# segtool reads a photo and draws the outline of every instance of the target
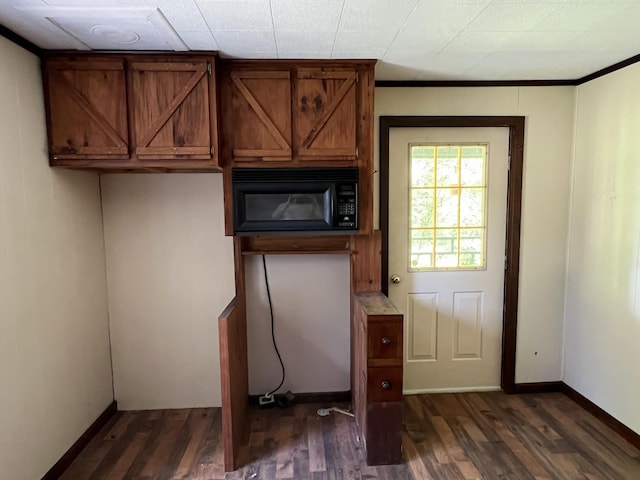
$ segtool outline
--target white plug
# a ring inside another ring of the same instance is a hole
[[[273,395],[269,394],[262,395],[264,396],[259,397],[259,406],[264,406],[272,404],[275,402],[275,398]]]

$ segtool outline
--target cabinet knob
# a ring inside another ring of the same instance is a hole
[[[391,387],[391,383],[389,381],[385,380],[381,382],[381,385],[382,389],[387,390],[389,390]]]
[[[391,341],[388,337],[384,337],[381,339],[381,343],[384,345],[388,345],[392,342]]]

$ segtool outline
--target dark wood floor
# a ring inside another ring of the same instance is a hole
[[[199,409],[132,412],[119,412],[64,474],[63,480],[106,479],[196,479],[200,480],[233,479],[391,480],[414,479],[462,479],[511,480],[544,479],[631,480],[640,479],[640,452],[563,394],[557,393],[508,396],[500,392],[481,393],[422,395],[406,396],[404,402],[404,464],[398,466],[366,467],[361,445],[358,441],[352,418],[338,413],[319,418],[317,409],[328,405],[302,404],[282,410],[252,410],[248,443],[241,451],[241,459],[246,466],[225,476],[222,464],[220,409]]]

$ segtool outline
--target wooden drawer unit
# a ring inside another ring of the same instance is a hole
[[[355,337],[353,342],[354,354],[352,369],[352,385],[355,414],[359,432],[364,442],[368,465],[396,464],[402,461],[401,439],[402,435],[403,337],[403,316],[391,303],[386,296],[379,292],[354,294],[353,332]]]
[[[367,374],[367,397],[369,402],[402,402],[402,378],[403,372],[402,367],[369,367]]]
[[[391,366],[393,365],[402,366],[402,323],[396,320],[371,323],[367,326],[367,357],[369,366]]]

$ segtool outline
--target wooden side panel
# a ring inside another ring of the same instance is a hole
[[[374,224],[373,218],[374,204],[374,161],[373,156],[374,128],[374,64],[360,64],[358,68],[358,116],[357,120],[358,136],[358,158],[357,162],[359,169],[359,234],[369,234],[373,232]]]
[[[354,293],[363,292],[379,292],[381,289],[381,238],[380,231],[376,231],[371,235],[361,235],[353,236],[351,242],[352,249],[351,264],[351,276],[352,290]]]
[[[49,149],[53,164],[56,159],[93,158],[126,159],[128,155],[128,139],[126,97],[126,83],[123,59],[100,58],[80,58],[70,57],[63,60],[49,59],[44,62],[45,76],[45,92],[47,97],[48,115]]]
[[[291,138],[291,86],[289,69],[271,70],[249,70],[237,69],[231,71],[225,81],[231,83],[227,91],[231,98],[226,99],[226,108],[230,108],[233,126],[231,144],[232,155],[235,161],[252,160],[263,160],[286,161],[292,159]]]
[[[232,471],[239,467],[238,462],[238,454],[245,428],[245,420],[248,403],[247,333],[245,308],[243,300],[236,297],[219,317],[220,368],[221,374],[222,414],[222,429],[224,448],[224,461],[225,471]]]
[[[357,159],[357,97],[356,90],[357,73],[354,69],[346,70],[302,68],[298,70],[296,82],[296,102],[295,107],[296,145],[298,157],[302,159],[324,157],[336,160]]]
[[[208,104],[209,108],[210,128],[210,137],[212,153],[212,160],[215,165],[219,167],[221,157],[219,124],[221,116],[220,107],[218,86],[217,82],[216,63],[215,59],[210,59],[210,66],[211,72],[208,79],[209,96],[209,100]]]
[[[132,104],[136,155],[141,158],[161,158],[210,159],[212,155],[212,130],[210,120],[209,72],[211,68],[208,61],[195,59],[187,61],[163,62],[159,60],[152,62],[132,62],[130,67],[131,73],[131,92],[130,99]]]
[[[367,366],[367,329],[366,316],[358,300],[357,296],[352,296],[352,302],[353,314],[352,314],[351,337],[352,341],[351,350],[351,384],[353,408],[359,435],[364,440],[366,440],[365,429],[366,424],[367,402],[366,394]]]
[[[245,263],[242,254],[242,245],[240,237],[234,237],[234,260],[236,296],[229,305],[219,317],[219,341],[222,403],[222,416],[225,471],[232,471],[240,467],[239,462],[239,450],[246,433],[246,418],[249,398],[248,391],[248,364],[245,281]]]

